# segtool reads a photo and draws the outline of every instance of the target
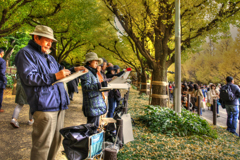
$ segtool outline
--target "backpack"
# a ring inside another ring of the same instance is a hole
[[[221,87],[220,92],[220,97],[221,101],[225,102],[234,101],[236,98],[233,92],[232,91],[231,87],[229,86],[231,85],[225,85]]]

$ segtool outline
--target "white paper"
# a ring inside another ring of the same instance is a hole
[[[124,73],[119,77],[118,77],[115,79],[114,79],[108,83],[126,83],[128,77],[130,73],[130,71],[128,71]]]
[[[62,79],[57,81],[52,84],[53,85],[60,82],[66,83],[74,79],[87,73],[88,72],[84,72],[83,74],[83,71],[80,71],[76,72]]]
[[[127,143],[134,140],[132,127],[131,116],[130,114],[123,114],[121,118],[123,121],[123,139],[125,145]]]
[[[123,73],[121,76],[116,78],[108,83],[108,87],[103,87],[99,90],[102,91],[114,89],[122,89],[127,90],[131,87],[129,83],[127,83],[127,79],[130,73],[130,71],[126,71],[128,72]]]
[[[122,90],[120,89],[127,90],[130,88],[130,84],[126,83],[117,83],[113,84],[108,84],[108,87],[103,87],[99,90],[102,91],[114,89],[118,89]]]

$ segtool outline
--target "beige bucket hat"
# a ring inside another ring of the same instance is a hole
[[[58,41],[54,38],[54,34],[53,31],[50,27],[42,25],[37,25],[35,28],[34,32],[30,33],[30,35],[36,35],[44,37],[51,39],[55,42],[56,42]]]
[[[101,65],[103,63],[103,59],[102,58],[98,58],[98,55],[96,53],[92,52],[88,52],[85,57],[85,63],[84,61],[85,64],[90,61],[97,60],[99,61],[99,64],[97,65]]]

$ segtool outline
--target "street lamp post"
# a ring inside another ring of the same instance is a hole
[[[180,0],[175,0],[175,81],[174,102],[175,107],[174,105],[175,110],[177,113],[181,113],[181,36],[180,19]]]

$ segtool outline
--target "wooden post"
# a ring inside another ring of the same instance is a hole
[[[151,103],[151,99],[152,93],[151,89],[152,91],[152,75],[151,73],[150,82],[150,89],[149,93],[150,91],[149,96],[149,106]]]
[[[201,104],[201,96],[198,96],[198,114],[200,117]]]
[[[118,136],[120,143],[119,142],[119,147],[122,148],[123,144],[123,120],[122,119],[118,119],[117,122],[117,128]]]
[[[112,148],[106,148],[105,150],[104,148],[104,153],[105,151],[104,156],[104,160],[117,160],[117,150]]]
[[[127,114],[127,107],[123,107],[123,111],[122,114]]]
[[[217,112],[216,114],[217,106],[217,100],[214,100],[213,103],[213,125],[217,125]]]
[[[190,110],[190,94],[187,94],[187,110]]]

